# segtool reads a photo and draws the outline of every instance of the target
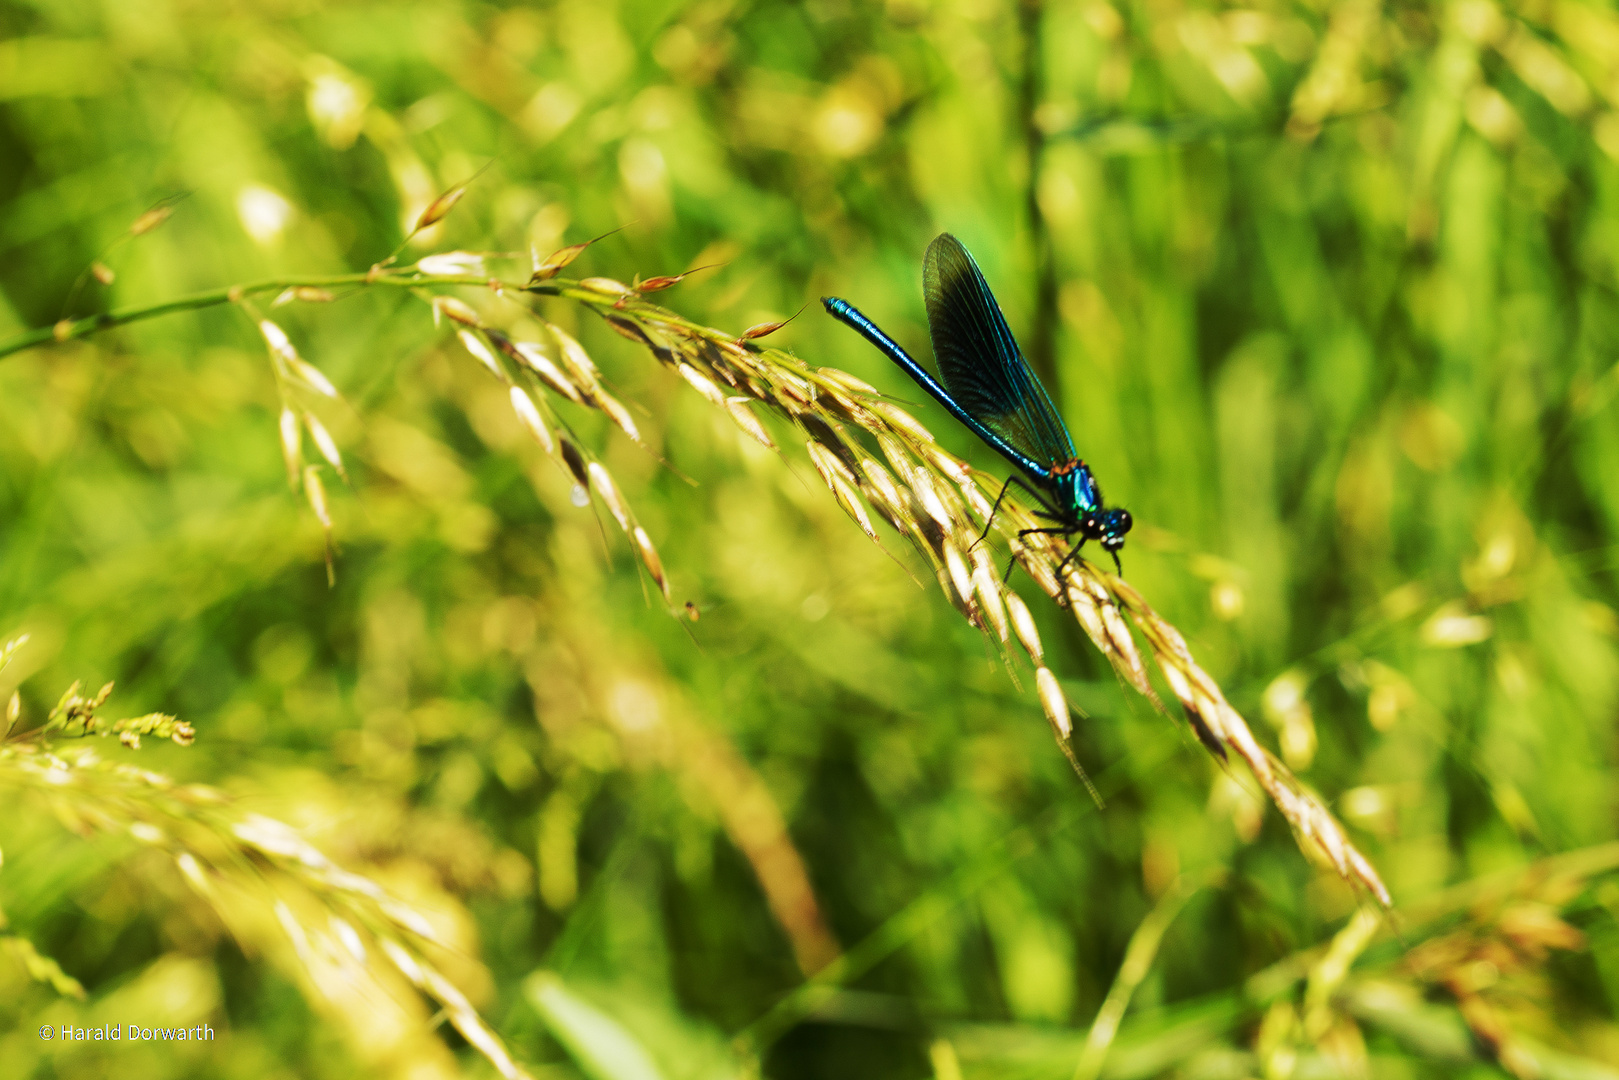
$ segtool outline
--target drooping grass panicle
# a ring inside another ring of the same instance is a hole
[[[341,1013],[355,1001],[397,1004],[400,978],[419,989],[504,1078],[519,1080],[527,1075],[459,988],[443,974],[433,956],[455,951],[423,913],[367,877],[338,866],[289,824],[245,809],[224,792],[203,785],[179,784],[156,772],[103,758],[89,746],[60,746],[61,739],[93,734],[116,734],[127,747],[139,748],[141,735],[155,735],[188,746],[194,736],[189,724],[160,713],[106,724],[95,715],[111,693],[111,683],[88,699],[74,685],[42,724],[0,742],[0,788],[43,798],[66,827],[81,835],[123,836],[171,856],[174,868],[249,953],[265,952],[280,959],[317,1007]],[[84,987],[22,937],[0,934],[0,942],[37,981],[50,984],[62,995],[83,999]],[[1,667],[14,648],[0,654]]]
[[[1124,581],[1081,558],[1065,562],[1066,545],[1046,535],[1018,536],[1041,523],[1011,494],[990,521],[998,479],[974,469],[939,446],[925,426],[856,377],[760,344],[787,321],[761,323],[734,335],[690,321],[613,278],[567,279],[557,276],[589,243],[562,249],[536,264],[528,282],[424,273],[420,265],[399,269],[380,265],[351,283],[405,287],[418,292],[475,285],[501,301],[550,296],[584,305],[668,368],[761,444],[775,451],[776,442],[756,411],[758,406],[796,427],[812,463],[842,508],[870,539],[881,544],[870,509],[907,539],[932,569],[946,597],[971,623],[1006,644],[1011,629],[1034,663],[1043,708],[1065,753],[1070,712],[1020,597],[983,564],[978,538],[991,523],[1001,530],[1018,564],[1048,597],[1071,612],[1089,639],[1130,687],[1161,708],[1146,662],[1149,654],[1201,742],[1223,767],[1236,754],[1308,848],[1322,853],[1343,878],[1363,886],[1384,906],[1391,900],[1379,876],[1318,797],[1309,792],[1280,760],[1259,744],[1248,725],[1190,653],[1181,634]],[[433,292],[433,311],[453,321],[466,352],[509,389],[517,419],[575,480],[574,501],[581,506],[596,492],[667,599],[672,594],[661,558],[608,470],[561,430],[549,394],[601,412],[637,443],[641,434],[625,406],[604,387],[598,367],[578,339],[540,315],[542,339],[520,339],[463,299]],[[336,388],[300,356],[274,322],[259,321],[280,378],[323,396],[337,397]],[[325,527],[329,519],[323,494],[305,469],[305,491]],[[291,471],[299,457],[283,417],[283,447]],[[240,302],[244,288],[221,291],[215,302]],[[73,337],[99,328],[74,325]],[[310,429],[324,458],[336,464]]]
[[[783,351],[698,325],[637,295],[618,294],[554,278],[529,289],[580,301],[612,321],[616,329],[627,323],[652,355],[768,447],[775,445],[750,408],[756,403],[793,424],[802,435],[811,462],[845,512],[873,541],[882,544],[869,508],[907,538],[931,566],[946,596],[965,618],[1005,644],[1014,633],[1034,663],[1042,706],[1066,754],[1070,719],[1060,685],[1044,663],[1044,652],[1024,601],[995,574],[978,539],[989,521],[997,481],[943,450],[922,423],[857,378],[837,369],[813,366]],[[1307,848],[1320,852],[1343,878],[1366,888],[1382,906],[1392,902],[1380,877],[1322,801],[1302,785],[1287,766],[1257,741],[1246,721],[1193,657],[1180,632],[1157,613],[1129,583],[1081,558],[1065,562],[1066,545],[1042,534],[1019,538],[1018,531],[1039,525],[1028,508],[1009,495],[993,522],[1007,537],[1017,562],[1048,597],[1070,610],[1087,636],[1129,686],[1162,709],[1147,666],[1150,655],[1201,742],[1224,768],[1233,755],[1243,762]],[[780,327],[766,324],[754,330],[755,339]]]

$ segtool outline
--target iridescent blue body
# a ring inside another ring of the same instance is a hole
[[[1030,483],[1014,474],[1003,488],[990,517],[1014,482],[1034,496],[1055,527],[1022,531],[1080,537],[1064,562],[1074,557],[1086,540],[1097,540],[1119,566],[1118,553],[1133,522],[1127,510],[1106,507],[1089,467],[1076,454],[1066,427],[1017,345],[976,262],[957,239],[946,232],[930,243],[924,262],[924,295],[940,378],[936,378],[862,313],[841,298],[822,298],[827,311],[869,340],[966,426],[1016,466]]]

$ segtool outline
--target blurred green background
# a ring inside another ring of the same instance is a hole
[[[1099,813],[1049,740],[1026,662],[1013,668],[931,588],[926,566],[890,531],[880,552],[843,516],[784,423],[775,457],[601,321],[557,300],[543,310],[581,339],[645,431],[650,454],[585,410],[561,410],[636,506],[694,623],[671,618],[607,514],[570,503],[571,480],[527,441],[497,388],[419,298],[370,289],[272,314],[344,396],[319,411],[344,453],[353,485],[328,477],[339,553],[328,589],[319,526],[284,478],[275,383],[252,320],[226,305],[0,359],[0,633],[33,635],[0,684],[36,723],[70,682],[118,680],[111,713],[174,712],[197,727],[197,745],[100,752],[233,793],[434,915],[459,947],[447,971],[535,1076],[1066,1077],[1147,913],[1197,883],[1140,979],[1103,1076],[1530,1075],[1605,1076],[1619,1069],[1619,885],[1604,879],[1615,837],[1619,386],[1619,18],[1607,4],[1070,2],[731,0],[508,4],[7,0],[0,16],[0,339],[60,319],[278,275],[360,272],[396,249],[427,200],[489,165],[451,216],[406,249],[512,252],[507,279],[526,278],[527,258],[625,225],[574,267],[626,281],[716,263],[658,300],[729,332],[811,306],[771,341],[909,401],[949,448],[998,473],[1005,467],[813,300],[844,295],[926,357],[920,254],[945,229],[971,248],[1110,498],[1136,515],[1124,569],[1277,751],[1337,810],[1406,910],[1455,885],[1499,874],[1518,906],[1457,904],[1370,950],[1325,1012],[1310,1013],[1297,958],[1337,933],[1361,898],[1306,858],[1245,774],[1226,778],[1184,730],[1121,686],[1075,625],[1019,577],[1080,722],[1076,746],[1108,802]],[[20,794],[0,813],[0,903],[10,927],[87,986],[87,1002],[66,1001],[0,955],[0,1076],[493,1076],[432,1010],[312,988],[227,932],[166,859],[128,839],[80,840]],[[139,1010],[221,1031],[214,1043],[110,1049],[41,1042],[39,1023],[102,1022]],[[1579,848],[1593,868],[1552,889],[1532,861]],[[803,996],[805,975],[838,954],[848,965],[825,995]],[[161,229],[128,236],[142,211],[179,195]]]

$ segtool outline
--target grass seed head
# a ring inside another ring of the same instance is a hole
[[[558,249],[535,266],[530,279],[530,285],[554,277],[588,248],[590,241]]]
[[[881,543],[866,511],[864,503],[856,486],[840,472],[834,472],[831,477],[833,490],[838,500],[845,510],[871,540]]]
[[[841,476],[852,483],[855,477],[840,458],[821,441],[813,439],[805,443],[813,464],[829,487],[835,492],[834,476]]]
[[[869,409],[882,417],[895,432],[906,438],[918,447],[933,443],[934,439],[930,431],[919,422],[907,411],[886,401],[874,400],[868,403]]]
[[[301,443],[298,418],[291,408],[283,406],[279,422],[280,441],[286,467],[288,471],[289,486],[294,489],[298,487],[299,473],[302,466]]]
[[[1042,706],[1050,723],[1061,739],[1066,740],[1072,733],[1071,719],[1065,696],[1058,681],[1050,669],[1042,665],[1036,668],[1036,685]]]
[[[1030,610],[1020,596],[1010,589],[1005,589],[1004,598],[1012,626],[1022,646],[1037,666],[1043,663],[1043,646]]]
[[[879,393],[872,385],[840,369],[828,367],[820,367],[815,370],[815,375],[821,380],[831,384],[851,394],[867,398],[879,398]]]
[[[959,548],[947,539],[944,544],[944,560],[950,579],[961,602],[970,614],[978,612],[974,598],[975,591],[971,574]]]
[[[608,314],[604,316],[604,321],[616,332],[627,339],[650,348],[662,360],[667,350],[660,351],[648,332],[636,323],[627,319]]]
[[[428,255],[417,261],[416,268],[420,273],[436,276],[465,276],[480,275],[484,273],[484,257],[475,253],[462,251],[452,251]]]
[[[676,367],[682,378],[712,404],[722,407],[726,406],[726,395],[714,382],[689,364],[681,363]]]
[[[727,411],[742,430],[766,448],[773,451],[777,449],[775,444],[761,422],[750,409],[750,399],[742,396],[734,396],[726,400]]]
[[[595,394],[595,402],[604,413],[635,442],[641,442],[641,436],[637,426],[627,408],[614,397],[602,389]]]
[[[601,392],[598,369],[578,341],[557,326],[551,325],[550,330],[560,346],[562,361],[572,377],[584,390],[587,395],[592,397]]]
[[[99,261],[91,262],[90,273],[99,284],[106,286],[112,284],[115,279],[115,275],[111,268]]]
[[[506,382],[507,378],[496,357],[486,344],[473,331],[464,328],[458,331],[458,336],[468,352],[499,379]]]
[[[608,470],[598,462],[589,462],[587,469],[593,487],[626,533],[630,532],[632,528],[631,519],[627,507]]]
[[[433,297],[432,303],[435,325],[438,325],[441,316],[467,327],[477,328],[481,326],[481,320],[476,311],[466,303],[454,297],[440,294]]]
[[[285,332],[275,323],[266,319],[261,319],[258,323],[260,331],[272,353],[284,361],[297,360],[297,353]]]
[[[957,523],[947,509],[931,476],[920,470],[915,470],[911,478],[911,486],[921,507],[928,516],[947,534],[956,530]]]
[[[514,342],[513,346],[525,364],[544,382],[554,390],[578,404],[585,404],[585,399],[581,391],[542,350],[538,344],[533,342]]]
[[[308,503],[323,529],[329,533],[332,527],[326,495],[317,466],[311,465],[306,467],[303,474],[304,486]]]
[[[643,563],[650,575],[663,593],[666,601],[670,599],[670,586],[662,566],[661,560],[645,529],[637,525],[632,532]],[[687,609],[692,615],[692,621],[696,621],[695,615],[696,607],[688,602]]]
[[[738,340],[746,342],[775,333],[793,320],[789,318],[784,320],[765,322],[751,326],[738,335]]]
[[[133,237],[141,236],[158,228],[172,216],[174,209],[172,205],[166,204],[158,206],[146,211],[136,218],[129,229],[129,235]]]
[[[413,228],[413,233],[421,231],[434,225],[443,220],[466,193],[468,181],[454,186],[433,200],[420,214]]]
[[[565,437],[559,437],[564,460],[577,483],[588,490],[590,479],[583,454],[573,442]]]
[[[531,284],[554,277],[563,269],[569,265],[593,244],[621,230],[625,226],[621,226],[582,243],[572,245],[559,249],[535,265],[530,281]]]
[[[589,277],[579,281],[580,287],[605,295],[623,298],[638,296],[637,291],[614,279],[603,277]]]
[[[321,371],[297,356],[293,356],[288,362],[288,366],[297,379],[316,392],[337,401],[340,397],[336,388]]]
[[[1010,641],[1010,630],[1006,608],[1003,602],[1001,587],[988,552],[982,544],[972,548],[972,581],[980,608],[1003,646]]]
[[[318,418],[311,413],[305,412],[304,421],[317,447],[322,455],[346,482],[347,477],[339,450],[333,438]]]
[[[514,411],[523,425],[548,454],[555,452],[555,443],[548,428],[528,392],[521,386],[513,385],[510,389],[510,395]]]

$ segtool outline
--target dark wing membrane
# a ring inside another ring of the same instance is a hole
[[[970,254],[955,237],[947,233],[939,235],[927,249],[924,267],[924,292],[934,350],[943,383],[963,409],[1033,462],[1050,467],[1074,460],[1076,455],[1065,425],[1021,352],[983,276]]]

